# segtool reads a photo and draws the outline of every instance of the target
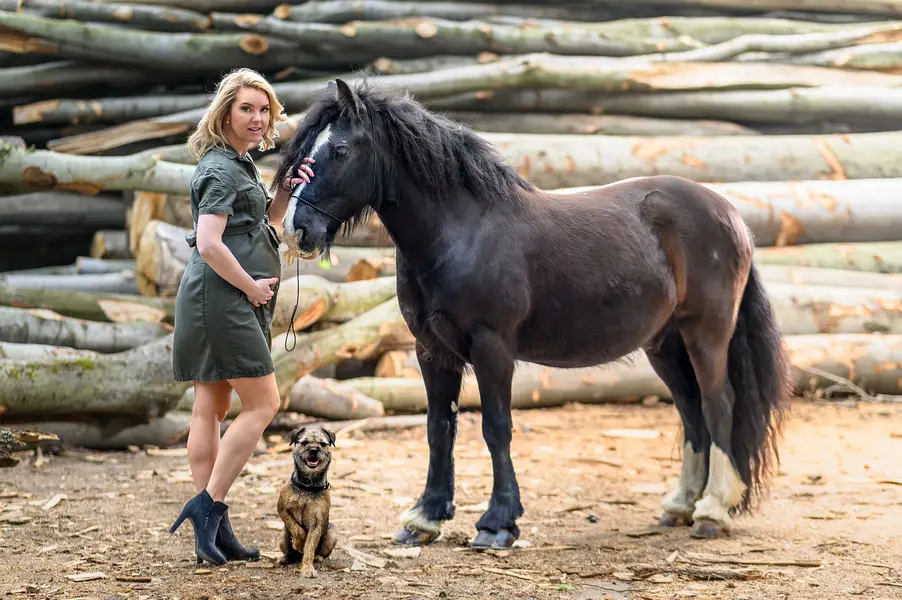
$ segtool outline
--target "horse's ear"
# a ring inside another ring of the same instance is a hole
[[[341,105],[351,108],[355,115],[359,115],[362,108],[359,100],[356,94],[346,82],[341,79],[336,78],[335,82],[336,86],[336,97]]]

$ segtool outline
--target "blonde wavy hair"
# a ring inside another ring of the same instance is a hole
[[[268,96],[270,107],[270,120],[259,145],[259,150],[264,151],[275,147],[274,139],[278,136],[277,123],[286,119],[283,105],[279,102],[272,86],[261,74],[249,68],[239,68],[230,72],[218,83],[215,95],[200,120],[196,129],[189,138],[187,144],[189,150],[197,161],[213,147],[228,148],[228,142],[223,130],[224,122],[230,111],[239,90],[243,88],[252,88],[260,90]]]

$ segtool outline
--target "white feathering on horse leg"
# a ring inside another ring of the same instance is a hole
[[[691,518],[697,501],[701,497],[705,482],[705,466],[704,462],[705,456],[704,452],[695,452],[690,442],[686,442],[684,446],[680,477],[678,486],[665,497],[662,507],[665,512],[684,518]]]
[[[432,520],[425,517],[420,506],[416,506],[404,512],[400,517],[400,522],[405,529],[420,532],[438,535],[441,531],[441,522]]]
[[[710,451],[709,470],[707,482],[702,499],[697,502],[693,516],[693,521],[706,520],[716,522],[725,531],[729,531],[732,525],[732,518],[729,514],[729,510],[740,503],[747,486],[742,481],[726,453],[713,443]]]

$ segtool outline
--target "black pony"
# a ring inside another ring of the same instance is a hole
[[[678,487],[664,498],[662,525],[691,524],[694,537],[713,537],[730,529],[733,516],[750,508],[752,499],[763,491],[776,454],[776,439],[790,390],[788,364],[772,309],[752,261],[753,240],[741,216],[727,200],[699,184],[672,175],[637,178],[572,194],[550,194],[534,187],[503,162],[490,145],[466,127],[429,112],[403,92],[382,92],[336,80],[311,107],[284,152],[274,181],[283,182],[309,155],[315,159],[313,180],[294,189],[284,224],[284,238],[292,254],[309,259],[328,249],[339,229],[374,209],[396,246],[397,293],[403,315],[416,340],[416,351],[428,396],[429,469],[424,491],[413,507],[404,512],[396,542],[425,545],[439,536],[441,521],[454,518],[453,447],[457,424],[457,405],[463,370],[472,364],[480,392],[483,436],[491,455],[494,483],[488,508],[478,521],[473,548],[510,547],[520,534],[515,520],[524,513],[510,452],[512,435],[511,382],[517,360],[564,368],[610,363],[642,348],[671,392],[684,428],[683,464]]]

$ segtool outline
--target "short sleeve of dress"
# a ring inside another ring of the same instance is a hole
[[[205,171],[196,181],[196,189],[198,201],[198,214],[219,214],[234,215],[233,204],[237,196],[237,191],[234,179],[227,170],[220,168],[213,168]]]

